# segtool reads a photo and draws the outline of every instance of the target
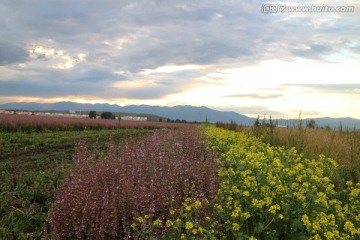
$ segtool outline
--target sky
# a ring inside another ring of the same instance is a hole
[[[86,103],[106,103],[122,105],[150,105],[169,106],[182,105],[205,106],[219,110],[233,111],[252,117],[265,114],[274,118],[296,118],[300,115],[305,118],[328,117],[347,117],[360,118],[360,4],[358,0],[337,1],[312,0],[293,1],[247,0],[198,0],[194,1],[162,0],[66,0],[0,0],[0,103],[15,102],[47,102],[70,101]],[[290,7],[304,7],[308,6],[353,7],[353,12],[329,12],[320,10],[291,12]],[[280,5],[287,6],[286,10],[278,11]]]

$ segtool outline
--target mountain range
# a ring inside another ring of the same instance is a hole
[[[203,122],[207,121],[212,122],[228,122],[233,121],[242,125],[253,125],[256,119],[231,111],[218,111],[204,106],[200,107],[185,105],[175,106],[171,107],[161,106],[137,105],[121,106],[115,104],[99,103],[94,104],[86,103],[65,102],[49,103],[23,102],[14,102],[0,105],[0,109],[9,110],[40,111],[67,111],[71,110],[76,111],[93,111],[91,110],[102,112],[106,111],[115,112],[139,114],[150,114],[159,116],[165,118],[169,118],[173,120],[177,119],[195,122]],[[316,126],[323,127],[327,126],[333,129],[342,125],[343,128],[360,128],[360,120],[352,118],[314,118]],[[292,126],[296,126],[298,123],[298,119],[273,119],[273,121],[279,125]],[[302,119],[305,123],[311,119]]]

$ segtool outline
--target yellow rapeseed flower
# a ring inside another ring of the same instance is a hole
[[[276,204],[277,205],[273,205],[269,208],[269,212],[273,214],[276,214],[277,211],[280,210],[280,205]]]
[[[353,190],[351,191],[349,196],[355,198],[357,198],[360,194],[360,189],[356,188],[353,188],[355,189],[351,189]]]
[[[194,204],[194,206],[196,209],[200,207],[201,207],[202,203],[198,200],[196,200]]]
[[[155,226],[160,226],[162,224],[162,220],[158,219],[154,221],[153,224]]]
[[[235,231],[239,231],[240,227],[239,224],[235,223],[232,223],[232,229]]]
[[[193,223],[188,221],[187,223],[186,221],[185,228],[189,230],[193,228]]]
[[[311,227],[311,223],[308,216],[306,215],[308,214],[304,214],[301,219],[305,226],[309,229]]]
[[[251,214],[248,212],[244,212],[242,215],[242,217],[245,217],[243,218],[247,219],[251,217]]]
[[[137,220],[139,223],[143,223],[144,221],[144,220],[141,216],[137,218]]]
[[[344,229],[352,235],[358,234],[356,233],[358,232],[352,222],[348,221],[346,221],[344,225]]]
[[[241,210],[239,207],[236,207],[232,212],[231,216],[234,217],[238,217],[239,213]]]
[[[255,207],[260,208],[262,208],[265,204],[265,202],[261,200],[255,199],[256,198],[252,199],[252,203]]]
[[[231,189],[234,193],[237,193],[241,191],[236,187],[238,186],[232,186]]]
[[[166,227],[170,228],[170,226],[171,228],[173,224],[171,220],[167,220],[166,223]]]

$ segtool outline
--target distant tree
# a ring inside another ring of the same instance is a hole
[[[170,118],[167,118],[167,122],[171,122]]]
[[[89,114],[89,118],[96,118],[97,116],[97,112],[95,111],[90,111]]]
[[[205,123],[209,124],[207,123],[209,123],[209,118],[208,120],[207,114],[205,118]]]
[[[260,125],[259,114],[258,117],[257,117],[255,122],[254,125],[255,127],[259,127]]]
[[[104,112],[101,114],[101,118],[104,119],[115,119],[115,115],[114,117],[113,113],[109,112]]]
[[[161,117],[159,120],[159,122],[162,122],[163,121]]]
[[[265,113],[261,124],[262,126],[266,126],[266,115]]]
[[[342,122],[340,122],[340,124],[338,128],[338,131],[341,133],[343,133],[344,129],[343,128]]]
[[[312,119],[308,121],[306,127],[309,128],[315,128],[315,120]]]
[[[232,120],[231,120],[229,125],[228,123],[228,129],[234,131],[236,131],[238,128],[238,126],[236,122]]]

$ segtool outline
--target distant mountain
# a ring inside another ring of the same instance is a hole
[[[98,111],[103,111],[120,112],[142,114],[151,114],[174,120],[178,119],[181,120],[202,122],[206,121],[213,122],[221,121],[226,122],[234,121],[240,124],[247,125],[251,125],[254,123],[255,119],[233,112],[224,112],[215,110],[205,107],[183,106],[166,107],[142,105],[131,105],[122,107],[118,105],[102,104],[95,104],[67,102],[49,103],[21,102],[17,102],[13,103],[9,103],[0,105],[0,109],[32,111],[67,111],[71,110],[76,111],[89,111],[93,110]]]
[[[302,122],[303,127],[305,127],[310,120],[314,120],[315,122],[315,126],[318,127],[328,127],[331,129],[338,129],[341,125],[345,131],[345,129],[360,129],[360,121],[359,119],[349,118],[334,118],[324,117],[326,118],[321,118],[303,119]],[[281,119],[275,119],[276,124],[283,126],[286,126],[295,127],[299,125],[299,120],[297,119],[287,119],[289,120]]]
[[[206,122],[204,121],[215,122],[219,121],[226,122],[234,121],[240,124],[247,125],[252,125],[255,119],[233,112],[224,112],[211,109],[206,107],[182,106],[167,107],[153,106],[142,105],[138,106],[133,105],[129,106],[122,107],[122,111],[132,113],[139,113],[154,114],[159,116],[163,116],[174,120],[177,119],[189,121]]]
[[[237,123],[243,125],[253,125],[256,119],[230,111],[218,111],[207,107],[181,106],[168,107],[162,106],[135,105],[125,106],[121,106],[114,104],[96,104],[67,102],[47,103],[25,102],[15,102],[0,105],[0,109],[13,110],[38,111],[67,111],[71,110],[76,111],[89,111],[93,110],[101,112],[105,111],[140,114],[151,114],[174,120],[178,119],[181,120],[203,122],[206,120],[213,123],[218,121],[225,122],[235,121]],[[314,118],[316,127],[330,127],[331,129],[338,128],[341,124],[344,129],[348,128],[351,129],[353,128],[360,129],[360,120],[351,118]],[[281,119],[275,119],[273,120],[277,125],[290,126],[298,126],[298,119],[292,119],[287,120]],[[303,119],[304,126],[311,119]]]

